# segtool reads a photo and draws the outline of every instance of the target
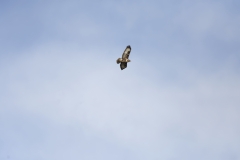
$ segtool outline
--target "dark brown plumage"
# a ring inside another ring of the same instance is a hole
[[[131,47],[129,44],[124,51],[122,55],[122,58],[118,58],[117,60],[117,64],[121,63],[120,66],[121,70],[125,69],[126,67],[127,69],[127,63],[132,61],[130,59],[129,61],[129,56],[131,51]]]

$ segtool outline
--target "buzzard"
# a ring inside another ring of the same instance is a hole
[[[131,51],[131,47],[129,44],[124,51],[122,55],[122,58],[118,58],[116,62],[117,62],[118,65],[120,62],[120,67],[122,71],[124,69],[127,68],[127,63],[130,62],[132,62],[128,59]]]

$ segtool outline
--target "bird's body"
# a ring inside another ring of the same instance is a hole
[[[117,64],[121,63],[120,66],[121,70],[125,69],[126,67],[127,69],[127,63],[132,61],[128,59],[131,51],[131,47],[129,44],[124,51],[122,55],[122,58],[118,58],[117,60]]]

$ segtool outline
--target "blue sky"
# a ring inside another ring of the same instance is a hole
[[[26,0],[16,1],[0,1],[0,160],[27,160],[77,159],[86,160],[123,160],[156,160],[160,159],[169,160],[240,160],[240,154],[240,54],[240,2],[236,0],[221,1],[209,0],[193,1],[187,0],[173,1],[106,1],[84,1],[70,0],[66,1]],[[128,68],[122,71],[116,61],[121,55],[127,45],[131,45],[132,49]]]

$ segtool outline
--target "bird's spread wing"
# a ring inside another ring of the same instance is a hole
[[[125,58],[128,59],[131,51],[131,49],[130,45],[128,46],[127,46],[123,53],[122,58],[125,59]]]
[[[121,62],[120,67],[122,71],[124,69],[127,68],[127,62]]]

